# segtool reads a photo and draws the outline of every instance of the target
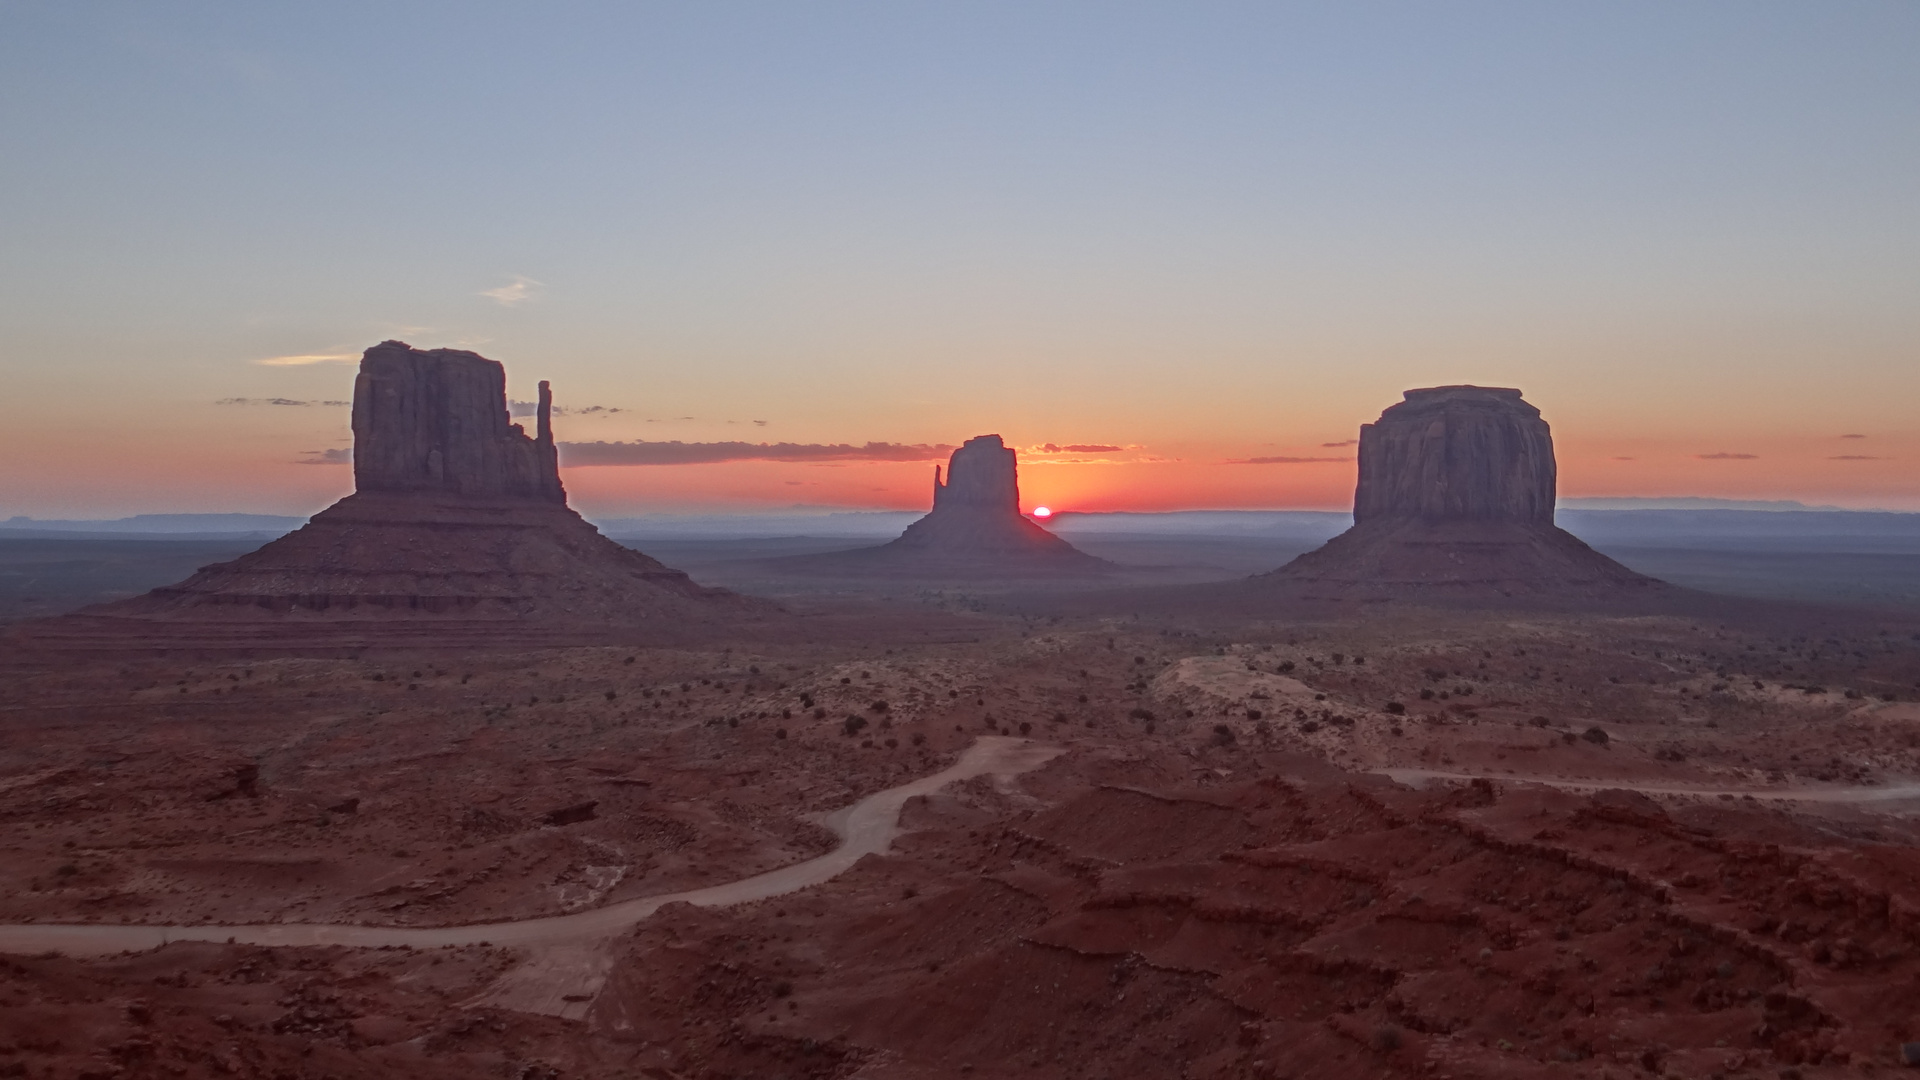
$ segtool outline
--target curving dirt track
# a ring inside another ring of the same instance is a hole
[[[701,907],[720,907],[771,898],[825,882],[849,869],[864,855],[885,853],[899,832],[900,810],[909,799],[933,792],[950,783],[985,775],[1008,777],[1037,768],[1065,751],[1019,738],[988,736],[979,738],[950,768],[873,794],[831,816],[824,823],[841,837],[841,844],[824,855],[750,877],[708,887],[635,899],[573,914],[515,921],[426,928],[406,928],[319,924],[210,925],[193,926],[16,924],[0,925],[0,953],[25,954],[56,951],[73,956],[95,956],[150,949],[175,941],[203,941],[275,946],[433,947],[487,943],[498,946],[557,946],[570,952],[622,933],[667,904],[679,902]]]

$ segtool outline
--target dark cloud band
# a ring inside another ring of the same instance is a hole
[[[588,442],[560,444],[562,464],[570,467],[704,464],[752,460],[786,462],[865,461],[909,462],[943,459],[955,449],[949,445],[905,444],[870,442],[865,445],[725,442],[693,443],[677,441]]]

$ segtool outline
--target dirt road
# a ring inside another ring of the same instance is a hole
[[[845,871],[866,854],[884,853],[898,833],[899,812],[908,799],[933,792],[947,784],[983,775],[1009,777],[1038,767],[1064,751],[1013,737],[981,737],[949,769],[878,792],[833,815],[824,823],[843,838],[834,850],[815,858],[724,884],[630,900],[564,916],[436,928],[407,928],[320,924],[276,924],[224,926],[0,924],[0,953],[35,953],[53,950],[77,956],[146,950],[174,941],[219,941],[272,946],[348,945],[361,947],[408,946],[417,948],[488,943],[498,946],[569,946],[563,953],[614,937],[668,903],[683,902],[699,906],[723,906],[770,898],[822,883]]]

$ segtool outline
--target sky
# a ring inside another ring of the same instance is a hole
[[[472,349],[506,364],[515,399],[553,381],[565,480],[576,506],[595,514],[827,507],[924,508],[941,448],[993,431],[1021,450],[1023,503],[1069,510],[1349,507],[1356,430],[1412,387],[1460,383],[1521,387],[1554,427],[1563,496],[1711,496],[1920,511],[1920,4],[1889,2],[1375,2],[556,3],[0,3],[0,518],[232,511],[309,514],[351,490],[347,407],[357,354],[380,340]]]

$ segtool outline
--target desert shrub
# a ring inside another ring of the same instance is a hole
[[[1395,715],[1404,715],[1406,711],[1406,707],[1403,702],[1395,701],[1388,701],[1385,706],[1385,711],[1390,714]]]
[[[843,722],[844,731],[847,736],[852,736],[867,726],[867,721],[861,716],[849,714]]]
[[[1592,744],[1603,745],[1609,742],[1609,736],[1604,730],[1596,726],[1588,728],[1581,737]]]

